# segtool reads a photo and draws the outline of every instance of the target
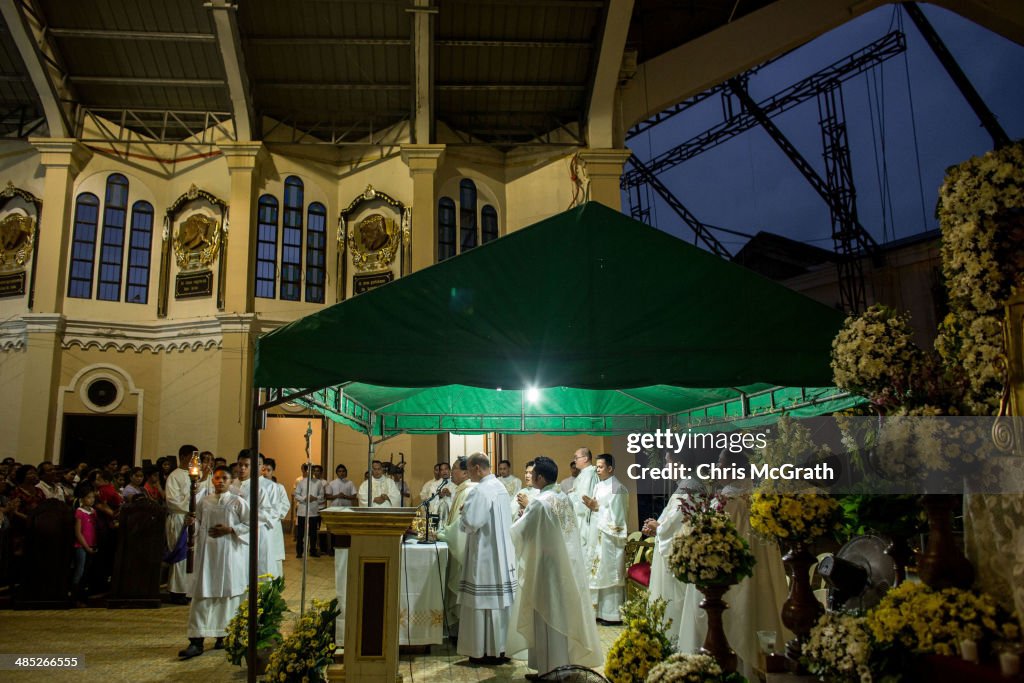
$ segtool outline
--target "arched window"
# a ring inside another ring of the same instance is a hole
[[[307,219],[306,275],[305,300],[310,303],[325,303],[326,246],[326,208],[320,202],[314,202],[309,205]]]
[[[448,259],[456,255],[456,244],[455,240],[456,224],[456,213],[454,201],[448,197],[442,197],[438,204],[438,262]]]
[[[302,182],[297,176],[290,176],[285,180],[284,197],[284,208],[282,220],[281,285],[280,299],[299,302],[301,291],[303,224],[302,217],[304,186]]]
[[[154,212],[151,204],[144,201],[137,201],[132,205],[131,228],[129,244],[128,269],[125,302],[143,304],[148,303],[148,291],[151,257],[152,229]]]
[[[97,294],[98,300],[118,301],[120,297],[124,252],[128,189],[128,179],[120,174],[111,174],[107,179],[104,207],[104,214]]]
[[[255,296],[263,298],[275,298],[276,286],[277,240],[278,216],[278,201],[272,195],[262,195],[258,202],[258,223],[257,228],[256,263]]]
[[[477,193],[476,187],[472,180],[464,179],[460,183],[460,254],[478,246],[476,205]]]
[[[81,193],[76,202],[69,280],[68,297],[91,299],[96,236],[100,201],[97,196],[91,193]]]
[[[485,205],[481,211],[481,243],[485,244],[493,240],[498,238],[498,226],[497,213],[493,206],[489,205]]]

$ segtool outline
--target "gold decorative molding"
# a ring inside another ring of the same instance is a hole
[[[0,221],[0,272],[20,269],[27,263],[32,254],[35,242],[35,222],[32,217],[19,213],[10,213]]]
[[[212,218],[200,213],[194,213],[178,226],[173,239],[176,264],[181,271],[190,271],[210,268],[217,258],[221,245],[222,233],[220,223]]]
[[[411,243],[411,209],[386,193],[377,190],[368,184],[363,193],[354,198],[346,208],[341,211],[338,228],[339,255],[351,251],[353,265],[356,271],[362,273],[389,270],[398,256],[405,261],[405,251],[402,247]],[[393,209],[394,215],[390,217],[378,212],[366,216],[356,224],[351,224],[352,217],[363,204],[378,201]],[[404,271],[400,262],[400,275]],[[342,282],[339,286],[343,288],[347,285]],[[343,270],[344,262],[339,269]]]

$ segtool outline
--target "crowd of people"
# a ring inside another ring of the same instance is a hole
[[[628,492],[615,475],[615,457],[581,448],[575,452],[563,479],[554,460],[540,456],[526,463],[520,480],[507,459],[498,462],[492,474],[490,458],[480,453],[435,465],[434,476],[419,489],[419,503],[438,521],[438,538],[449,545],[449,566],[445,584],[445,612],[449,636],[473,664],[500,664],[516,653],[527,653],[530,667],[542,673],[568,663],[597,667],[603,660],[595,625],[618,623],[624,595]],[[410,497],[402,469],[375,460],[360,486],[349,479],[346,466],[338,463],[333,480],[325,480],[321,465],[302,466],[302,474],[287,488],[276,480],[274,460],[242,450],[232,463],[186,443],[176,457],[168,456],[143,469],[113,461],[100,468],[21,464],[8,457],[0,466],[0,585],[16,584],[29,544],[30,514],[48,498],[60,501],[74,510],[74,542],[68,570],[72,597],[79,603],[109,587],[121,512],[133,499],[145,499],[166,508],[166,585],[172,602],[189,605],[188,646],[179,653],[185,659],[202,654],[204,639],[214,637],[219,648],[247,587],[251,476],[257,476],[259,535],[258,576],[282,576],[285,551],[284,521],[292,514],[296,557],[319,557],[323,551],[319,535],[321,511],[329,507],[405,507]],[[697,591],[678,582],[666,567],[672,538],[682,521],[679,502],[689,494],[681,487],[658,519],[647,519],[642,530],[656,539],[650,594],[665,598],[678,629],[672,638],[686,650],[698,648],[705,628]],[[777,552],[758,553],[756,578],[736,587],[730,598],[734,620],[732,642],[743,659],[750,661],[754,630],[738,625],[738,613],[766,615],[756,630],[783,630],[776,623],[786,584]],[[723,482],[729,511],[739,529],[749,531],[746,492],[738,482]],[[189,574],[184,563],[187,526],[195,521],[194,570]],[[192,459],[200,463],[194,515],[189,513]]]

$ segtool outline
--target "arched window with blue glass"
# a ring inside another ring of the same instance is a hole
[[[460,216],[459,220],[460,234],[460,254],[478,246],[477,226],[477,214],[476,210],[477,192],[475,183],[468,179],[462,179],[460,183]]]
[[[275,197],[265,194],[258,199],[258,211],[255,278],[255,297],[275,299],[276,289],[278,214],[278,202]]]
[[[299,301],[301,293],[303,230],[303,210],[304,188],[303,183],[297,176],[290,176],[285,180],[282,225],[281,276],[281,289],[280,296],[281,300]]]
[[[494,207],[490,205],[485,205],[481,210],[481,244],[485,244],[498,238],[499,233],[497,213]]]
[[[107,180],[104,205],[102,238],[100,252],[97,299],[109,301],[119,301],[122,279],[128,192],[128,181],[125,176],[116,173],[110,175]]]
[[[450,197],[442,197],[438,204],[438,262],[443,261],[456,255],[456,212],[455,203]]]
[[[307,216],[307,228],[305,301],[309,303],[325,303],[326,247],[326,208],[322,203],[314,202],[309,205]]]
[[[125,301],[129,303],[148,304],[148,291],[150,272],[153,222],[154,212],[152,205],[145,201],[137,201],[132,205]]]
[[[75,207],[68,292],[68,297],[88,299],[92,297],[92,285],[98,220],[100,203],[98,197],[91,193],[82,193],[77,198]]]

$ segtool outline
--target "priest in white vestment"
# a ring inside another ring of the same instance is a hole
[[[782,651],[784,643],[794,636],[781,624],[781,610],[787,596],[787,586],[785,569],[776,543],[763,540],[751,531],[749,513],[751,487],[749,480],[726,481],[721,493],[727,500],[725,511],[731,518],[741,537],[746,538],[756,561],[752,576],[731,587],[723,598],[729,606],[723,614],[723,624],[729,644],[738,656],[738,672],[752,681],[759,651],[757,631],[772,631],[776,633],[776,652]],[[699,606],[702,596],[695,586],[686,585],[682,611],[679,617],[677,643],[679,652],[689,653],[696,652],[703,644],[707,629],[706,613]],[[749,471],[749,463],[742,454],[723,453],[719,463],[724,467],[731,465],[741,466]]]
[[[509,652],[518,652],[525,647],[528,651],[528,666],[539,673],[525,675],[529,681],[560,666],[574,664],[591,667],[601,666],[604,659],[591,605],[587,577],[574,510],[570,501],[557,484],[557,466],[551,459],[541,456],[534,461],[532,479],[540,493],[530,502],[523,515],[512,527],[512,539],[524,569],[513,615],[514,632],[509,634]]]
[[[593,513],[584,501],[584,498],[592,498],[598,479],[590,449],[585,447],[577,450],[574,455],[574,461],[580,469],[569,497],[575,508],[581,539],[581,543],[585,559],[589,554],[589,547],[596,542],[596,530],[591,524]]]
[[[591,542],[585,550],[590,574],[590,586],[597,619],[602,622],[621,623],[620,609],[625,589],[624,549],[627,535],[628,491],[614,475],[614,457],[608,453],[597,456],[595,468],[598,478],[593,497],[583,497],[584,504],[592,511],[590,523]]]
[[[524,476],[525,485],[520,490],[512,499],[511,504],[512,519],[513,523],[522,516],[525,509],[531,500],[539,494],[539,490],[533,485],[532,474],[535,462],[534,460],[530,460],[526,464]]]
[[[165,523],[165,530],[168,552],[173,551],[177,546],[189,508],[191,480],[187,469],[194,453],[198,453],[198,449],[192,445],[183,445],[179,450],[179,467],[169,474],[165,483],[165,498],[167,506],[167,515]],[[169,565],[168,588],[172,602],[176,604],[186,604],[187,600],[185,595],[188,591],[192,576],[186,573],[186,560],[182,560]]]
[[[227,631],[228,624],[237,611],[248,585],[248,565],[249,507],[245,500],[229,491],[230,473],[226,467],[218,467],[213,474],[214,493],[208,495],[197,505],[196,516],[197,531],[195,544],[194,579],[191,586],[192,601],[189,612],[188,629],[189,646],[178,653],[185,660],[203,653],[203,638],[215,637],[220,645]]]
[[[509,498],[507,491],[492,473],[488,457],[481,453],[475,453],[468,458],[467,465],[470,477],[477,485],[467,494],[459,526],[466,534],[466,551],[462,578],[459,585],[460,623],[457,652],[470,657],[471,663],[504,663],[509,619],[517,588],[514,548],[510,537]]]
[[[258,519],[260,526],[258,531],[257,568],[257,577],[270,573],[269,565],[271,534],[276,522],[274,507],[270,491],[263,478],[258,476],[257,480],[258,492]],[[252,507],[250,477],[252,473],[252,462],[250,452],[247,448],[239,454],[237,462],[239,477],[232,482],[229,490],[243,499]],[[262,469],[263,456],[259,455],[259,469]]]
[[[419,502],[422,503],[432,496],[437,487],[441,484],[442,478],[440,474],[441,463],[436,463],[433,468],[434,478],[426,481],[421,488],[419,495]]]
[[[562,491],[567,494],[572,492],[579,471],[576,465],[575,459],[570,461],[569,465],[570,469],[570,475],[561,481],[559,485]]]
[[[358,493],[359,507],[401,507],[400,493],[393,479],[384,474],[382,461],[374,460],[372,464],[372,476],[361,484]],[[372,502],[370,498],[370,485],[372,481]]]
[[[291,503],[285,487],[272,479],[276,468],[276,461],[271,458],[261,458],[263,464],[261,469],[264,480],[261,485],[265,484],[270,498],[274,522],[269,535],[268,564],[267,571],[274,579],[283,575],[283,564],[286,552],[282,522],[289,515],[291,508]]]
[[[469,478],[468,467],[465,457],[459,457],[451,468],[452,482],[456,487],[449,513],[438,533],[438,540],[447,543],[449,550],[444,604],[450,635],[457,637],[459,616],[458,595],[465,560],[466,544],[466,534],[460,527],[462,510],[469,492],[477,484]]]
[[[643,533],[654,538],[654,551],[652,555],[650,580],[648,593],[651,600],[660,598],[666,601],[665,615],[677,625],[682,611],[686,585],[678,580],[671,570],[669,564],[673,540],[676,534],[681,529],[684,516],[680,505],[688,496],[693,480],[681,480],[657,520],[651,519],[646,520],[643,526]],[[675,641],[676,631],[669,634],[671,640]]]
[[[522,481],[512,473],[510,460],[503,460],[498,463],[497,470],[497,478],[505,487],[510,497],[514,498],[519,491],[523,486]]]

